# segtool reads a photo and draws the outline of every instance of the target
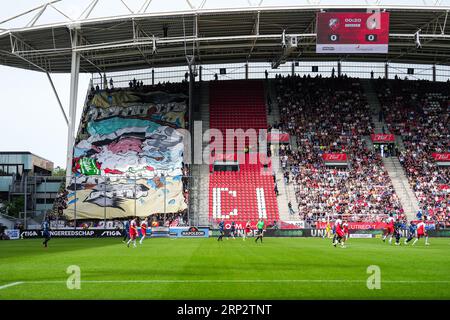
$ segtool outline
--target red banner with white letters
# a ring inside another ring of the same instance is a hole
[[[324,161],[325,165],[330,166],[334,166],[338,165],[339,166],[348,164],[347,163],[347,158],[348,160],[347,154],[343,153],[324,153],[323,155],[322,153],[322,158]]]
[[[383,222],[348,222],[349,230],[367,230],[376,229],[378,230],[387,228],[387,224]],[[327,222],[317,222],[316,227],[318,229],[325,229],[327,224]],[[331,226],[333,226],[335,222],[330,222]]]
[[[450,162],[450,153],[432,153],[432,157],[436,160],[434,161],[445,162]]]
[[[371,134],[371,138],[372,142],[377,143],[393,143],[395,140],[395,138],[394,134]]]
[[[322,156],[323,160],[326,162],[337,162],[335,161],[346,162],[347,160],[347,154],[343,153],[324,153]]]

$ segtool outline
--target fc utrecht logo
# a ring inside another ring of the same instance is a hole
[[[339,27],[340,23],[340,22],[338,18],[332,18],[330,19],[328,24],[330,29],[335,30]]]

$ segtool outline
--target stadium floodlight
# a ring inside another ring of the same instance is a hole
[[[420,29],[414,34],[415,38],[415,42],[416,48],[421,48],[420,35],[420,33],[421,29]]]

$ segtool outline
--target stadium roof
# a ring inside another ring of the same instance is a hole
[[[81,54],[80,72],[97,73],[167,66],[186,65],[186,55],[195,55],[195,62],[200,64],[289,60],[302,60],[323,61],[332,60],[417,63],[450,65],[450,27],[447,18],[450,7],[450,1],[421,1],[416,5],[410,4],[418,1],[397,0],[393,1],[374,0],[360,1],[346,1],[346,5],[337,5],[332,1],[283,1],[282,7],[274,0],[221,1],[207,0],[78,0],[76,9],[72,0],[54,0],[10,18],[0,21],[0,64],[20,68],[52,72],[71,72],[71,54],[73,50]],[[356,55],[315,54],[315,16],[319,10],[364,11],[368,9],[390,11],[389,54]],[[299,46],[284,56],[280,38],[284,28],[287,36],[299,36]],[[421,47],[416,49],[415,36],[420,31]],[[216,7],[219,2],[223,7]]]

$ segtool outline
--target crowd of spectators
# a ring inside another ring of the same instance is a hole
[[[321,78],[304,77],[276,78],[277,102],[279,106],[281,123],[277,127],[295,137],[298,145],[281,150],[281,158],[287,158],[288,165],[281,165],[292,177],[291,181],[295,184],[299,215],[306,220],[315,220],[338,214],[353,215],[357,217],[369,217],[380,214],[394,213],[403,214],[401,206],[388,175],[382,164],[381,156],[369,148],[363,138],[373,133],[373,124],[371,118],[370,108],[364,95],[359,80],[347,77]],[[346,153],[349,159],[346,167],[327,167],[322,159],[322,153]]]
[[[391,81],[377,80],[376,85],[378,96],[389,131],[397,135],[401,135],[405,149],[399,156],[399,161],[403,166],[411,186],[419,202],[419,206],[423,213],[437,222],[448,222],[450,213],[450,167],[438,166],[431,153],[450,153],[450,84],[425,81],[413,81],[397,80]]]

